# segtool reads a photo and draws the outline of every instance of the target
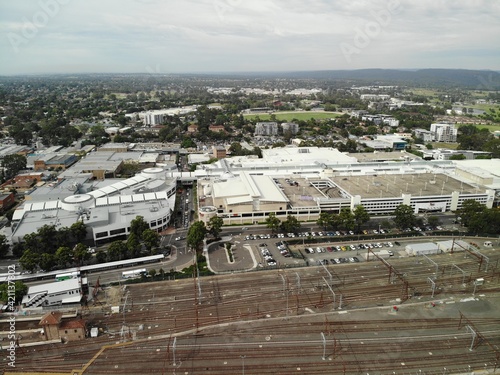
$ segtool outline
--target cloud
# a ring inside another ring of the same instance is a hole
[[[5,2],[0,17],[0,74],[13,74],[47,72],[74,72],[78,68],[86,71],[117,72],[144,72],[148,66],[160,66],[167,72],[242,70],[249,71],[372,68],[421,68],[425,67],[482,68],[500,69],[496,37],[500,34],[500,2],[481,0],[459,0],[452,2],[441,0],[422,0],[417,2],[408,0],[249,0],[134,0],[84,1],[41,0],[40,2]],[[36,33],[26,37],[26,25],[42,20],[44,11],[47,19],[36,27]],[[359,50],[347,59],[341,47],[347,45]],[[362,48],[356,44],[361,32],[368,36]],[[50,13],[40,4],[55,4]],[[12,42],[13,35],[19,37],[17,45]]]

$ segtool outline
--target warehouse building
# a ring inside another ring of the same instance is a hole
[[[438,246],[437,244],[430,242],[426,243],[422,243],[410,244],[405,247],[405,250],[408,255],[411,256],[432,255],[441,253],[441,251]]]

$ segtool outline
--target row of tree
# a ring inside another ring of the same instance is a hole
[[[57,229],[54,225],[44,225],[35,232],[25,236],[24,241],[14,246],[14,256],[20,256],[19,262],[24,269],[32,273],[39,269],[45,271],[83,265],[92,261],[92,256],[87,246],[83,243],[87,234],[85,223],[77,222],[70,227]],[[96,255],[96,262],[100,263],[108,261],[122,260],[150,254],[160,245],[160,238],[157,232],[151,229],[142,216],[138,216],[130,222],[131,232],[126,241],[118,240],[111,243],[107,251],[99,250]]]
[[[468,232],[472,234],[493,234],[497,235],[500,234],[500,209],[494,208],[489,209],[484,205],[474,200],[467,200],[463,202],[461,209],[456,212],[461,224],[462,225],[467,228]]]

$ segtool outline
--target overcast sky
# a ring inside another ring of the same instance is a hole
[[[315,70],[377,68],[455,68],[500,70],[500,1],[494,0],[98,0],[0,0],[0,75],[51,73],[123,72],[140,73],[170,73]]]

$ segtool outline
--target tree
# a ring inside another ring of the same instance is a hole
[[[356,225],[355,220],[354,214],[352,212],[349,208],[343,208],[340,212],[339,216],[339,220],[341,224],[345,229],[350,230],[354,229],[355,225]]]
[[[500,139],[498,138],[493,138],[485,143],[482,148],[483,151],[490,152],[492,158],[500,158]]]
[[[370,220],[370,216],[368,212],[366,210],[363,205],[359,205],[355,207],[353,211],[354,219],[357,228],[358,234],[360,231],[360,229],[362,225],[366,223]]]
[[[55,253],[55,260],[57,264],[60,268],[64,268],[72,264],[74,255],[72,249],[68,247],[64,246],[58,248]]]
[[[24,155],[12,154],[11,155],[7,155],[2,159],[1,164],[3,168],[4,172],[4,176],[7,180],[12,178],[17,175],[20,170],[26,169],[27,161],[26,157]]]
[[[130,226],[130,232],[135,234],[139,240],[142,239],[142,233],[147,229],[149,229],[149,224],[144,220],[143,216],[136,216],[136,218],[131,221]]]
[[[332,226],[332,214],[328,212],[324,211],[322,212],[321,212],[316,222],[318,226],[322,227],[325,230],[330,227]]]
[[[126,244],[127,249],[129,258],[134,258],[139,256],[142,247],[140,241],[138,237],[135,233],[132,232],[127,239]]]
[[[96,254],[96,262],[99,263],[105,263],[107,261],[107,257],[106,252],[102,251],[104,250],[99,250]]]
[[[56,267],[57,262],[56,257],[54,254],[46,253],[42,253],[39,258],[38,264],[41,269],[47,272],[51,270]]]
[[[107,260],[110,261],[114,261],[126,259],[127,257],[126,255],[128,250],[126,245],[123,241],[119,240],[111,243],[108,249],[108,255]]]
[[[266,223],[267,228],[271,229],[271,230],[273,233],[277,231],[280,227],[281,221],[277,218],[275,213],[269,213],[269,214],[265,221]]]
[[[438,216],[436,216],[432,215],[434,216],[429,216],[427,220],[428,225],[434,227],[438,226],[440,222],[440,220]]]
[[[19,260],[19,264],[21,265],[23,269],[32,273],[38,268],[39,256],[38,254],[33,251],[29,249],[26,249],[23,254]]]
[[[300,222],[298,220],[295,216],[292,215],[288,215],[286,220],[281,223],[281,227],[284,232],[291,233],[296,233],[300,230],[301,226]]]
[[[21,302],[23,297],[27,292],[28,288],[22,281],[15,281],[14,286],[15,295],[14,293],[15,302],[16,304]],[[9,291],[9,283],[4,283],[0,284],[0,301],[7,303],[9,299],[10,294]],[[12,290],[11,287],[10,290]]]
[[[58,238],[56,229],[55,225],[44,225],[37,230],[38,249],[40,250],[40,253],[49,253],[54,254],[56,250],[60,246],[54,246],[54,239]]]
[[[224,223],[222,218],[218,216],[213,216],[213,217],[209,219],[208,224],[207,230],[214,238],[218,238],[221,231],[221,229]]]
[[[204,222],[200,221],[196,221],[189,229],[187,235],[187,245],[194,249],[198,249],[206,235],[207,231]]]
[[[84,241],[87,235],[87,230],[86,226],[83,222],[79,221],[77,221],[71,225],[69,229],[72,237],[76,243],[79,243]]]
[[[188,137],[184,137],[181,143],[181,147],[186,149],[189,148],[196,148],[197,146],[193,139],[192,139]]]
[[[150,278],[154,278],[157,273],[158,272],[154,269],[150,269],[152,270],[149,270],[149,275],[152,277]]]
[[[82,265],[85,262],[91,259],[91,255],[88,250],[87,246],[81,243],[79,243],[74,247],[73,252],[74,260],[78,265]]]
[[[151,229],[148,229],[144,231],[142,235],[144,244],[147,250],[151,253],[151,251],[154,247],[158,247],[160,243],[160,238],[159,234],[155,231]]]
[[[474,200],[470,199],[466,200],[462,203],[461,209],[457,210],[457,214],[460,218],[461,224],[467,227],[472,223],[478,224],[478,219],[486,210],[486,206]]]
[[[401,229],[411,227],[413,227],[416,219],[413,209],[408,205],[401,204],[396,208],[394,212],[395,216],[394,220],[396,227]]]
[[[1,258],[5,257],[8,253],[10,246],[5,235],[1,234],[0,235],[0,258]]]

